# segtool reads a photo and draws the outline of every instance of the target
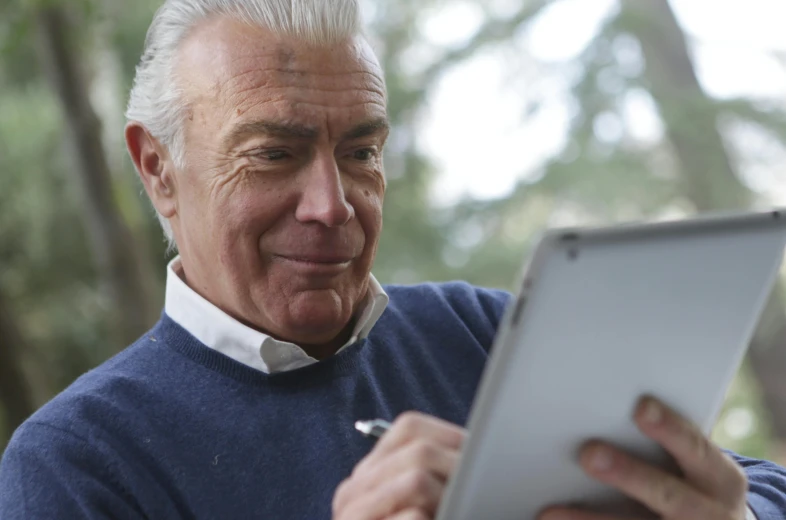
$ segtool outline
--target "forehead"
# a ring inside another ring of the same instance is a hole
[[[372,51],[365,41],[356,39],[328,46],[316,46],[275,35],[268,31],[227,18],[209,20],[198,27],[181,46],[178,67],[178,79],[191,109],[211,118],[217,117],[226,124],[249,118],[262,117],[314,125],[337,125],[357,123],[361,119],[384,116],[386,109],[385,88],[381,70]]]

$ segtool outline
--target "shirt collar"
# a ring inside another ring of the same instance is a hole
[[[183,281],[181,260],[177,256],[167,267],[165,310],[167,315],[203,344],[241,363],[266,373],[282,372],[304,367],[319,362],[295,344],[277,340],[237,321],[194,291]],[[359,309],[360,313],[350,339],[339,351],[358,341],[366,338],[383,313],[389,301],[389,297],[374,276],[370,275],[369,289]]]

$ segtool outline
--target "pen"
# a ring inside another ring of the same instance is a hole
[[[391,428],[391,424],[385,420],[375,419],[376,420],[360,421],[355,422],[355,428],[365,436],[378,439]]]

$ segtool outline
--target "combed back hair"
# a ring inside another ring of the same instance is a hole
[[[228,16],[283,36],[289,36],[313,45],[326,46],[354,37],[363,35],[359,0],[166,0],[156,13],[147,34],[143,55],[137,69],[126,114],[127,120],[140,122],[168,151],[176,167],[181,168],[185,165],[183,126],[187,109],[175,77],[176,59],[181,44],[195,26],[205,19],[216,16]],[[158,218],[171,249],[175,246],[169,220],[158,213]]]

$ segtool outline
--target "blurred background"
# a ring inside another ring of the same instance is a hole
[[[383,238],[374,273],[385,284],[462,278],[478,285],[510,288],[539,231],[547,226],[677,218],[705,211],[765,208],[786,203],[786,57],[786,4],[770,0],[365,0],[367,23],[387,74],[393,131],[386,157],[389,182]],[[147,28],[160,0],[0,0],[0,451],[19,422],[84,372],[121,350],[155,322],[161,310],[167,257],[164,241],[123,145],[124,106]],[[780,286],[771,298],[744,365],[729,394],[714,434],[720,445],[753,456],[786,462],[786,315]]]

